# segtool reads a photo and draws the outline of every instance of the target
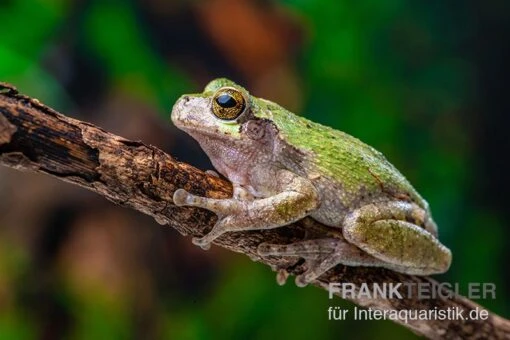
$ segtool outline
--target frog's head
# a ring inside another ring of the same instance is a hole
[[[277,130],[269,118],[270,113],[265,100],[250,95],[246,89],[227,79],[221,78],[214,80],[207,85],[202,93],[182,96],[174,105],[171,116],[173,122],[176,126],[189,134],[198,141],[217,169],[224,174],[229,171],[223,169],[218,163],[233,168],[241,161],[249,164],[260,160],[259,156],[272,154],[266,150],[271,147]]]
[[[239,130],[242,123],[249,115],[251,98],[248,92],[244,88],[225,78],[220,78],[212,81],[207,85],[202,93],[196,94],[183,95],[176,103],[173,108],[171,116],[173,123],[179,128],[191,134],[201,134],[228,139],[237,139],[241,138]]]

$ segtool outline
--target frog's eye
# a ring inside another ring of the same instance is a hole
[[[239,117],[244,111],[246,107],[246,103],[245,99],[243,95],[239,90],[232,88],[222,88],[216,92],[213,98],[212,107],[213,114],[218,118],[224,120],[233,120]]]

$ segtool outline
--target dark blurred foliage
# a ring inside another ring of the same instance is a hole
[[[509,160],[507,75],[509,68],[510,3],[506,1],[448,1],[224,0],[194,1],[0,0],[0,80],[13,83],[22,91],[65,113],[94,123],[123,136],[153,144],[204,169],[212,167],[195,142],[171,126],[168,119],[171,106],[180,94],[200,91],[207,82],[217,76],[227,76],[249,88],[253,94],[276,101],[301,114],[354,135],[382,151],[403,172],[430,203],[444,243],[452,249],[455,258],[450,272],[438,278],[450,282],[494,282],[497,286],[497,299],[478,302],[503,316],[510,317],[508,261],[510,169]],[[214,247],[207,253],[191,245],[190,239],[135,212],[122,209],[97,196],[48,177],[0,168],[0,339],[71,339],[292,338],[417,338],[413,333],[388,321],[327,321],[327,306],[336,305],[353,308],[348,302],[328,300],[325,292],[315,288],[277,287],[273,273],[265,266]]]

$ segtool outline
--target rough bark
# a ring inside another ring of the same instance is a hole
[[[187,207],[176,207],[172,202],[173,192],[178,188],[183,188],[195,194],[218,198],[230,197],[233,189],[228,181],[207,174],[187,164],[178,162],[156,147],[137,141],[131,141],[105,131],[91,124],[67,117],[31,98],[20,94],[10,85],[0,83],[0,164],[18,169],[46,173],[67,182],[79,185],[95,192],[118,204],[152,216],[158,223],[171,226],[184,235],[201,236],[211,229],[216,219],[216,215],[204,210]],[[290,226],[267,231],[258,231],[228,234],[218,239],[215,244],[230,250],[245,254],[272,267],[284,267],[294,274],[300,273],[303,269],[299,261],[274,258],[262,259],[256,253],[257,245],[263,242],[283,244],[303,239],[307,230],[306,237],[311,238],[334,234],[341,238],[335,231],[310,219],[305,219]],[[487,320],[422,320],[396,321],[417,333],[432,339],[510,339],[510,322],[490,312]],[[476,303],[445,289],[444,294],[452,297],[440,297],[433,299],[419,299],[417,294],[405,299],[361,298],[351,298],[353,302],[364,307],[389,311],[414,310],[448,310],[463,309],[465,316],[471,309],[484,309]],[[330,282],[347,282],[355,284],[357,290],[364,283],[428,283],[436,281],[428,277],[410,276],[378,268],[348,267],[339,265],[316,281],[314,285],[327,289]]]

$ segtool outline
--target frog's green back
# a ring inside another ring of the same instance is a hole
[[[426,203],[401,173],[385,158],[383,154],[356,138],[345,133],[311,121],[294,114],[274,103],[266,100],[256,100],[256,105],[261,106],[257,116],[272,120],[279,127],[281,136],[289,144],[310,154],[310,170],[328,176],[338,183],[342,183],[344,190],[354,195],[346,195],[352,199],[357,199],[356,195],[364,191],[385,193],[401,199],[410,199],[425,208]]]

